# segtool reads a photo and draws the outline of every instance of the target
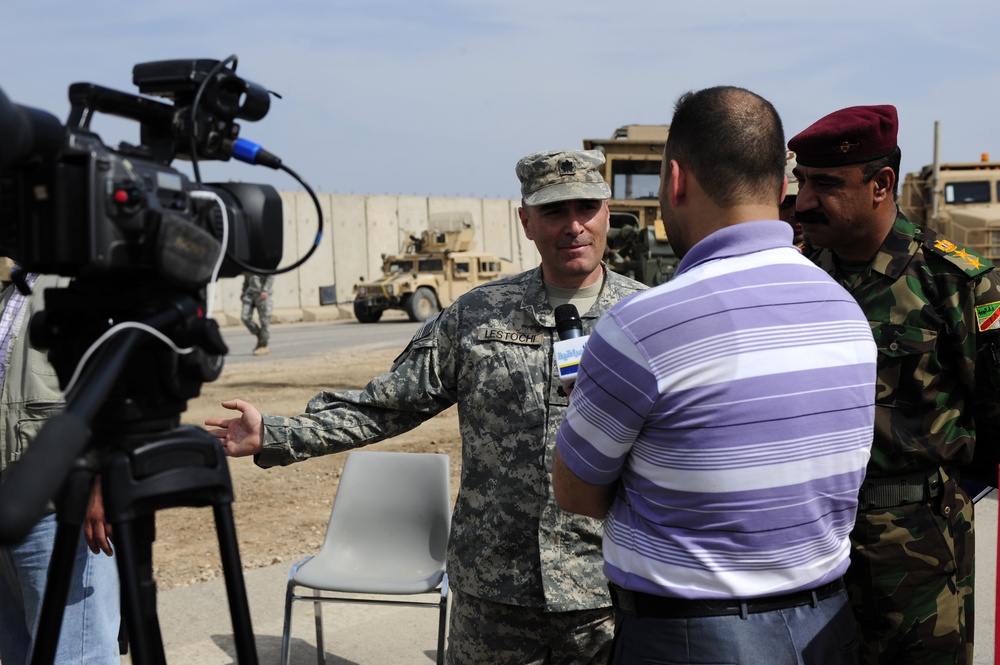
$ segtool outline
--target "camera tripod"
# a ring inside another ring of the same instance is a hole
[[[214,321],[201,317],[201,301],[188,295],[178,295],[165,288],[158,296],[154,285],[132,286],[134,300],[115,293],[114,304],[107,302],[106,291],[77,280],[67,288],[46,290],[46,310],[32,322],[32,336],[51,348],[50,356],[63,385],[97,329],[127,311],[155,311],[143,324],[186,346],[198,346],[190,359],[181,362],[177,354],[141,330],[125,329],[101,347],[69,394],[65,411],[49,420],[0,489],[0,540],[8,542],[23,536],[40,517],[48,500],[56,498],[58,526],[31,664],[50,665],[54,659],[77,548],[90,494],[100,473],[106,518],[111,524],[122,591],[124,617],[136,665],[162,665],[166,663],[156,606],[156,587],[152,572],[152,544],[155,538],[155,511],[166,508],[212,506],[233,626],[238,663],[258,663],[232,513],[233,493],[225,455],[217,440],[199,427],[178,425],[185,400],[198,394],[202,381],[216,379],[226,349]]]

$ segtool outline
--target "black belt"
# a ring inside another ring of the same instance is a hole
[[[924,502],[940,495],[942,487],[941,475],[938,469],[908,474],[866,479],[860,489],[858,511],[883,509]]]
[[[774,611],[805,605],[816,605],[819,601],[832,597],[845,589],[843,579],[839,579],[814,589],[777,596],[743,599],[689,599],[668,597],[627,590],[613,584],[609,584],[612,604],[617,610],[643,618],[690,618],[716,616],[740,616],[744,618],[750,614]]]

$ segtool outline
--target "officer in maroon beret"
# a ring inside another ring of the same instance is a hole
[[[854,295],[869,319],[879,351],[873,446],[852,535],[852,561],[846,580],[859,629],[863,663],[971,663],[973,638],[973,502],[961,483],[975,477],[996,485],[1000,423],[1000,282],[991,264],[982,256],[906,219],[895,204],[900,162],[897,112],[891,105],[849,107],[825,116],[790,140],[787,147],[796,152],[798,189],[795,218],[802,224],[806,255],[831,274]]]

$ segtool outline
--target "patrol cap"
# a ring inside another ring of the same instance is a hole
[[[797,164],[796,153],[790,150],[786,152],[786,166],[785,173],[788,179],[788,185],[786,193],[786,196],[797,196],[798,192],[798,181],[793,172]]]
[[[598,170],[605,162],[604,154],[597,150],[550,150],[527,155],[517,162],[515,171],[521,184],[521,195],[526,205],[534,206],[574,199],[609,199],[612,191]]]
[[[797,162],[803,166],[825,168],[862,163],[888,156],[897,146],[898,119],[896,108],[890,105],[855,106],[842,109],[826,115],[788,141],[788,148],[796,153]]]

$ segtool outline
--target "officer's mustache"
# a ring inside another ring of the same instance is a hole
[[[806,211],[796,211],[794,217],[794,221],[804,224],[822,224],[829,225],[829,218],[825,212],[819,209],[814,209]]]

